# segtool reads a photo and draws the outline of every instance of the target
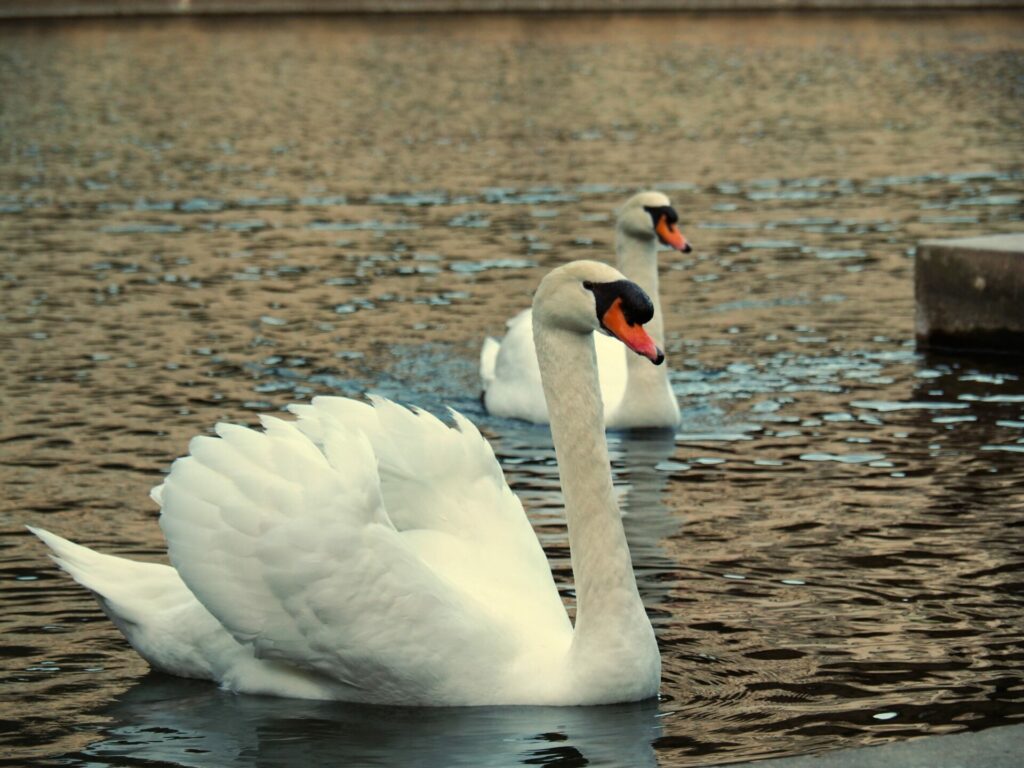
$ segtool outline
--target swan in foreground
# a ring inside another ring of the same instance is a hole
[[[547,561],[520,502],[509,488],[492,450],[471,422],[453,410],[454,429],[424,411],[411,411],[379,397],[370,403],[326,396],[290,408],[297,421],[264,416],[262,432],[226,423],[190,442],[190,455],[175,461],[165,482],[154,490],[172,567],[96,553],[42,529],[30,529],[52,549],[55,561],[94,595],[134,648],[156,669],[182,676],[211,679],[236,692],[399,705],[585,705],[642,700],[657,695],[661,658],[639,594],[612,484],[595,362],[593,331],[609,333],[657,366],[664,356],[643,326],[655,312],[646,292],[609,265],[581,260],[556,269],[543,278],[533,301],[534,332],[564,496],[577,604],[575,628],[566,614]]]
[[[637,357],[627,354],[621,346],[608,337],[596,334],[595,340],[606,427],[615,429],[676,427],[680,419],[679,408],[668,378],[667,366],[653,368]],[[548,413],[534,344],[530,309],[526,309],[508,321],[506,334],[500,342],[487,337],[481,350],[480,367],[484,405],[490,414],[538,423],[548,423]],[[657,246],[659,242],[679,251],[689,252],[692,248],[677,227],[678,216],[667,196],[654,190],[633,195],[620,209],[616,223],[617,268],[629,279],[642,287],[654,302],[654,316],[647,327],[658,346],[664,348],[663,319],[659,304]]]

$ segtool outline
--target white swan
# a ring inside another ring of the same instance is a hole
[[[37,528],[30,529],[50,547],[58,564],[93,593],[136,650],[155,668],[182,676],[211,679],[237,692],[400,705],[595,704],[641,700],[656,695],[660,674],[658,647],[638,592],[611,480],[592,332],[601,328],[658,365],[664,357],[642,326],[654,313],[645,292],[608,265],[580,260],[555,269],[540,284],[533,303],[534,330],[564,494],[577,602],[575,628],[567,617],[543,551],[487,442],[468,419],[451,412],[457,428],[379,398],[369,404],[328,396],[291,409],[299,418],[293,422],[264,416],[265,433],[223,423],[215,428],[219,438],[199,436],[155,491],[172,567],[103,555]]]
[[[595,340],[606,427],[614,429],[675,427],[680,421],[679,408],[668,378],[667,366],[653,368],[635,356],[627,354],[621,345],[602,335],[596,335]],[[500,342],[487,337],[481,350],[480,367],[484,405],[490,414],[538,423],[548,423],[548,413],[534,346],[530,308],[508,320],[506,334]],[[663,319],[659,304],[657,242],[687,253],[692,249],[677,227],[678,217],[668,197],[656,190],[635,194],[620,209],[616,223],[617,266],[626,277],[642,287],[654,301],[655,315],[647,327],[658,345],[664,347]]]

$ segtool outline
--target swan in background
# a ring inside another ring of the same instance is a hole
[[[577,604],[575,628],[566,614],[542,548],[490,447],[470,421],[453,411],[454,429],[424,411],[412,411],[378,397],[368,403],[327,396],[290,408],[297,421],[262,416],[264,432],[220,423],[215,436],[194,437],[188,456],[175,461],[165,482],[153,490],[172,565],[142,563],[95,552],[42,529],[30,529],[51,548],[55,562],[96,595],[102,607],[139,653],[155,668],[180,676],[211,679],[236,692],[395,705],[589,705],[643,700],[657,695],[661,658],[639,594],[611,479],[592,332],[602,330],[657,366],[664,355],[643,327],[655,313],[646,292],[609,265],[581,260],[555,269],[542,280],[533,301],[534,334],[564,496]]]
[[[606,427],[614,429],[676,427],[680,418],[678,405],[669,381],[667,367],[653,368],[605,336],[597,335],[595,340]],[[548,423],[548,412],[534,345],[530,308],[508,320],[506,334],[500,342],[487,337],[481,350],[480,367],[484,407],[493,415],[520,419],[536,423]],[[654,190],[635,194],[620,208],[616,223],[617,268],[630,280],[641,286],[654,302],[654,316],[647,328],[659,347],[664,348],[664,328],[659,299],[657,249],[658,242],[682,252],[690,252],[691,247],[677,227],[678,216],[667,196]]]

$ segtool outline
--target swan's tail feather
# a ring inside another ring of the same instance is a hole
[[[51,558],[76,581],[94,593],[112,618],[132,624],[142,624],[152,609],[154,599],[159,599],[164,593],[163,587],[173,574],[173,569],[163,565],[139,562],[115,556],[102,554],[84,546],[76,544],[44,529],[27,526],[30,531],[44,542],[51,550]]]
[[[105,612],[139,654],[155,668],[177,675],[205,679],[216,679],[213,660],[222,659],[224,667],[237,657],[251,655],[238,645],[189,591],[174,568],[162,564],[142,562],[100,553],[40,528],[26,527],[49,547],[51,558],[77,582],[92,592]]]
[[[499,341],[491,337],[485,337],[480,355],[480,376],[482,381],[483,389],[486,391],[494,381],[497,357],[501,345]]]

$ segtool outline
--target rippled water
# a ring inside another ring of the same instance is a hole
[[[35,760],[64,765],[515,765],[715,765],[1024,720],[1024,367],[1019,360],[924,357],[913,349],[912,269],[919,238],[1024,231],[1024,38],[1020,15],[941,16],[695,16],[207,20],[0,25],[0,244],[4,303],[0,499],[3,765]],[[378,393],[437,409],[450,403],[481,424],[530,513],[571,609],[569,558],[548,431],[488,417],[479,407],[475,360],[481,339],[524,305],[542,273],[569,258],[609,256],[613,207],[642,186],[671,194],[696,252],[663,254],[662,284],[672,378],[685,418],[677,435],[612,435],[613,466],[642,591],[665,659],[661,702],[611,708],[411,711],[234,697],[205,684],[150,676],[87,594],[57,573],[21,526],[33,522],[111,552],[159,560],[164,549],[147,492],[194,435],[222,418],[253,424],[257,414],[318,393]]]

